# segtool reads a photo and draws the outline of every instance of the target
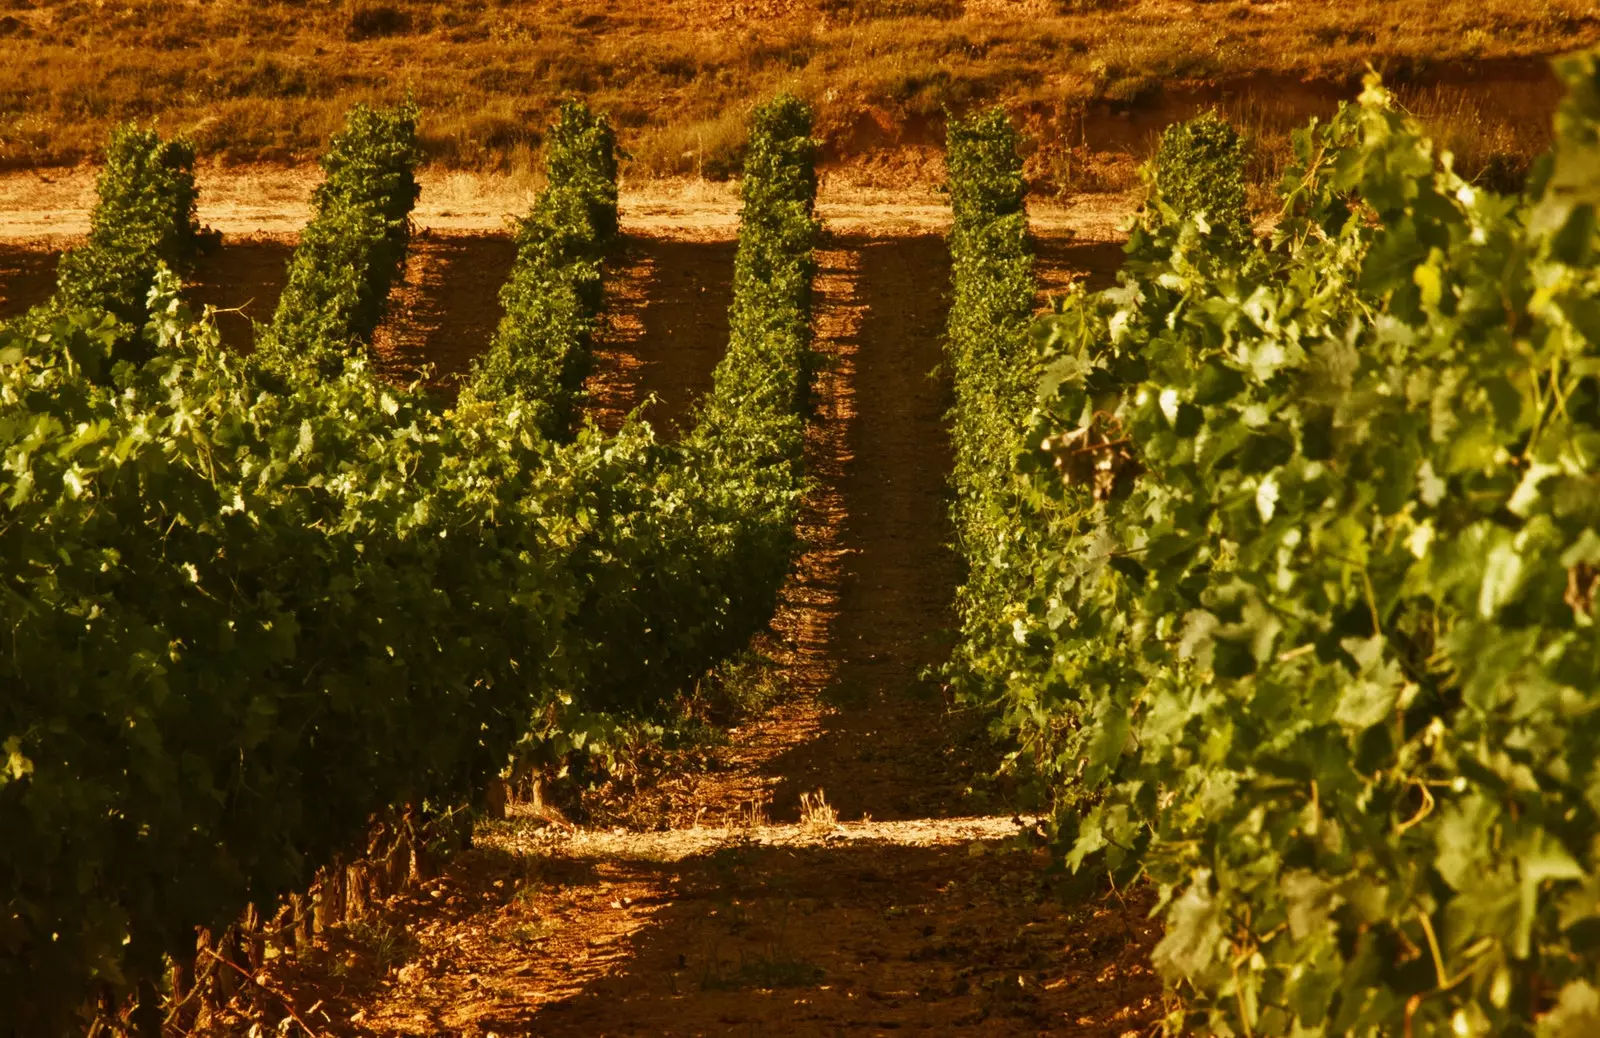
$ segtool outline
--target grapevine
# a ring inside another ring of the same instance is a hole
[[[1207,1034],[1589,1034],[1599,1025],[1594,883],[1592,612],[1596,398],[1595,127],[1600,124],[1600,61],[1589,55],[1560,65],[1572,91],[1558,118],[1558,147],[1518,200],[1464,182],[1375,81],[1331,122],[1301,132],[1282,188],[1283,216],[1269,243],[1244,236],[1227,202],[1173,189],[1184,173],[1158,165],[1118,288],[1070,294],[1033,332],[1042,353],[1039,402],[1010,472],[994,474],[992,493],[1010,493],[1025,573],[984,604],[1013,623],[1010,645],[985,626],[968,642],[980,688],[1058,799],[1058,836],[1068,864],[1154,879],[1167,932],[1154,957],[1174,997],[1170,1032]],[[1223,185],[1238,175],[1236,154],[1216,147],[1207,175]],[[1108,464],[1081,464],[1092,446]]]

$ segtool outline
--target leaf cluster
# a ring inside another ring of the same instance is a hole
[[[617,233],[617,164],[615,136],[607,120],[578,102],[567,102],[547,136],[546,164],[548,181],[530,213],[517,225],[517,260],[499,295],[504,314],[488,349],[475,361],[464,399],[503,400],[513,397],[538,412],[536,421],[546,438],[568,438],[589,368],[596,317],[602,302],[602,260]]]
[[[1144,172],[1151,191],[1142,214],[1144,224],[1177,223],[1198,219],[1205,222],[1217,241],[1244,247],[1252,240],[1244,171],[1244,143],[1234,127],[1214,112],[1207,112],[1193,119],[1170,126],[1162,135],[1154,158]]]
[[[1600,447],[1600,238],[1597,234],[1600,56],[1560,64],[1571,91],[1558,119],[1558,146],[1518,200],[1468,185],[1375,80],[1331,122],[1298,132],[1274,240],[1243,243],[1203,207],[1136,227],[1118,287],[1071,294],[1033,330],[1043,363],[1037,403],[1009,475],[1021,571],[990,607],[1014,620],[1009,644],[992,627],[969,633],[968,647],[1002,724],[1058,803],[1057,831],[1067,864],[1154,878],[1167,931],[1154,959],[1176,997],[1169,1031],[1200,1034],[1586,1035],[1600,1028],[1600,817],[1594,604],[1600,525],[1594,490]],[[1105,494],[1078,478],[1070,456],[1111,421],[1132,444],[1137,464]]]

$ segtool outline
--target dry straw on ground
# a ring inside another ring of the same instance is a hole
[[[74,0],[6,0],[0,32],[0,166],[67,164],[95,155],[114,121],[147,117],[195,136],[203,155],[234,161],[304,163],[313,158],[352,102],[414,93],[426,113],[423,138],[431,159],[447,167],[526,171],[554,104],[574,94],[615,115],[638,173],[719,177],[735,169],[749,100],[787,87],[816,102],[831,159],[849,159],[885,183],[938,177],[926,150],[937,145],[943,108],[1003,99],[1052,145],[1034,164],[1035,174],[1071,190],[1127,187],[1133,165],[1115,155],[1138,150],[1151,132],[1141,111],[1162,123],[1212,99],[1276,132],[1284,119],[1302,121],[1305,79],[1317,105],[1349,93],[1368,61],[1416,88],[1415,103],[1442,119],[1447,137],[1487,169],[1542,146],[1542,114],[1527,133],[1526,106],[1549,109],[1527,61],[1600,41],[1600,15],[1587,0],[1223,0],[665,0],[645,5],[586,0],[465,5],[426,0],[302,4],[276,0],[131,0],[111,6]],[[856,161],[888,153],[892,162]]]

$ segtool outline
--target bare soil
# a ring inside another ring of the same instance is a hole
[[[56,283],[56,265],[61,251],[48,245],[33,248],[23,245],[0,242],[0,320],[8,319],[49,298],[54,291]]]
[[[713,370],[725,351],[735,247],[733,240],[684,240],[636,235],[626,240],[622,256],[623,275],[607,285],[608,299],[639,285],[635,331],[624,350],[617,349],[621,330],[614,326],[597,359],[601,386],[626,372],[629,409],[653,399],[644,414],[663,435],[674,436],[689,419],[695,403],[710,389]],[[604,392],[591,380],[591,392]]]

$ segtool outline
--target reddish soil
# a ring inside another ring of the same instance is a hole
[[[603,376],[607,364],[628,370],[628,409],[655,397],[644,416],[665,436],[675,435],[688,423],[695,404],[711,387],[713,371],[727,346],[727,312],[732,300],[731,287],[735,242],[719,240],[681,240],[636,236],[628,239],[622,262],[626,264],[622,285],[637,284],[638,294],[632,337],[613,322],[607,344],[614,350],[626,343],[626,362],[604,349],[596,362]],[[608,296],[616,295],[608,284]]]
[[[1041,295],[1047,297],[1064,291],[1071,283],[1081,281],[1088,290],[1095,291],[1112,286],[1124,257],[1124,242],[1120,240],[1085,240],[1053,237],[1035,237],[1032,243],[1035,254],[1035,273]]]
[[[0,321],[8,320],[45,301],[54,293],[56,281],[56,267],[60,253],[58,249],[28,243],[0,242]]]

